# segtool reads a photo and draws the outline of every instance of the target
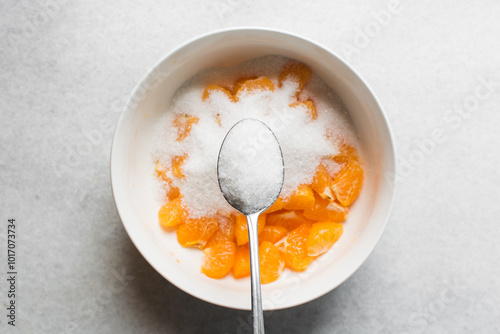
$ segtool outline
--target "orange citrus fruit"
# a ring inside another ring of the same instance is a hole
[[[317,168],[313,180],[311,184],[311,188],[324,199],[333,200],[334,196],[332,192],[331,187],[333,181],[331,177],[328,173],[324,165],[320,164]]]
[[[287,235],[288,231],[285,227],[276,225],[277,226],[268,226],[266,225],[263,229],[259,236],[259,242],[270,241],[268,242],[274,243],[273,244],[277,242]]]
[[[338,153],[330,157],[333,162],[343,168],[351,161],[359,162],[359,156],[355,148],[349,144],[343,139],[338,137],[331,131],[327,132],[327,137],[338,150]],[[334,179],[338,173],[331,175]]]
[[[202,96],[202,101],[206,101],[212,94],[216,93],[216,94],[220,92],[221,93],[227,96],[227,97],[230,101],[235,102],[236,100],[235,98],[229,90],[221,86],[214,84],[213,84],[206,87]]]
[[[277,247],[272,243],[268,241],[263,241],[259,248],[260,275],[262,285],[263,284],[267,284],[273,282],[278,279],[282,272],[285,266],[284,260]]]
[[[292,80],[298,84],[296,96],[298,96],[311,77],[312,76],[312,72],[310,68],[304,64],[297,62],[291,62],[284,66],[279,76],[279,87],[282,87],[283,82],[287,80]]]
[[[192,128],[193,124],[197,124],[199,120],[199,118],[194,116],[191,116],[187,114],[183,114],[176,117],[174,121],[174,125],[177,129],[177,136],[176,141],[181,141],[185,139],[189,134]]]
[[[315,200],[314,198],[314,194],[310,186],[306,185],[300,185],[292,194],[288,199],[286,205],[283,207],[288,210],[304,210],[312,208],[314,205]]]
[[[178,242],[184,247],[194,247],[203,248],[212,236],[218,229],[218,220],[211,218],[199,218],[195,219],[189,219],[183,224],[179,226],[177,230],[177,234]]]
[[[172,181],[166,174],[167,173],[167,169],[158,161],[155,168],[158,177],[159,177],[163,180],[168,184],[168,190],[166,194],[168,200],[171,201],[179,197],[180,197],[180,191],[178,187],[173,186]]]
[[[188,215],[182,205],[181,199],[178,198],[174,200],[167,203],[160,208],[158,216],[159,216],[159,222],[162,227],[170,227],[178,225],[185,222],[184,221]]]
[[[314,222],[306,218],[298,212],[294,211],[281,210],[276,212],[268,214],[266,221],[266,225],[276,226],[280,226],[285,228],[288,230],[292,230],[304,224],[310,224],[314,223]]]
[[[309,256],[307,253],[306,241],[309,234],[310,227],[308,224],[304,224],[295,229],[290,232],[285,240],[281,246],[285,261],[286,265],[290,268],[299,271],[303,271],[309,266],[313,259],[313,257]]]
[[[311,120],[316,120],[317,118],[317,113],[315,105],[313,101],[312,100],[308,100],[304,102],[295,102],[289,105],[290,107],[295,108],[303,108],[307,113],[310,116]]]
[[[169,178],[166,176],[166,171],[167,171],[165,167],[159,162],[161,161],[157,161],[155,168],[155,171],[158,177],[163,178],[161,179],[165,180]]]
[[[247,80],[242,83],[238,88],[237,92],[235,94],[236,98],[238,99],[245,94],[251,93],[257,91],[274,91],[274,85],[271,80],[264,76],[262,76],[255,79]]]
[[[360,192],[362,186],[363,180],[363,171],[358,162],[352,159],[339,173],[335,178],[332,185],[332,189],[335,195],[338,200],[343,206],[347,206],[351,204],[358,196]]]
[[[183,167],[183,165],[187,157],[188,157],[187,153],[181,156],[177,156],[172,159],[172,173],[175,177],[180,178],[184,178]]]
[[[343,206],[336,202],[321,198],[319,195],[315,194],[316,199],[314,207],[308,210],[304,210],[302,214],[307,218],[316,221],[325,221],[342,222],[346,220],[348,215],[348,208]]]
[[[319,222],[314,224],[313,224],[309,232],[306,242],[307,254],[313,257],[320,255],[328,251],[332,247],[334,243],[338,241],[341,236],[343,232],[343,225],[333,222]]]
[[[225,240],[235,241],[235,217],[233,216],[228,217],[222,216],[217,216],[218,226],[218,230],[214,233],[205,246],[206,247],[210,247]]]
[[[211,278],[221,278],[225,276],[230,272],[235,260],[236,247],[234,243],[230,241],[226,240],[211,247],[204,249],[201,270],[204,274]]]
[[[238,246],[236,253],[235,260],[233,268],[233,276],[236,278],[240,278],[248,276],[251,274],[250,261],[249,249],[248,244],[246,245]]]
[[[219,225],[218,230],[223,236],[229,240],[234,241],[235,241],[235,230],[236,216],[234,215],[227,216],[219,215],[218,217]]]
[[[171,201],[181,196],[179,188],[172,185],[172,182],[171,179],[169,183],[168,181],[166,182],[170,184],[167,192],[166,195],[169,201]]]
[[[283,209],[286,203],[281,197],[277,197],[279,198],[265,211],[265,213],[269,213],[277,211]]]
[[[256,76],[243,76],[234,81],[233,85],[232,86],[232,92],[235,97],[237,93],[243,83],[249,80],[253,80],[259,78]]]
[[[235,234],[238,247],[239,246],[245,244],[249,242],[248,231],[248,227],[246,217],[241,214],[236,217]],[[258,223],[258,233],[259,235],[262,231],[266,223],[266,215],[267,214],[263,213],[259,216]]]

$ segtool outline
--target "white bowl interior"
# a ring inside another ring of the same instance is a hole
[[[126,230],[139,251],[158,272],[176,286],[196,297],[215,304],[238,309],[250,309],[250,279],[235,280],[231,275],[221,280],[213,280],[200,273],[202,254],[199,250],[182,248],[177,242],[175,233],[164,231],[159,227],[157,215],[159,204],[152,189],[154,163],[151,158],[150,147],[154,126],[166,109],[176,89],[188,79],[204,69],[215,66],[230,67],[255,57],[271,54],[277,54],[296,59],[307,64],[339,94],[348,109],[359,137],[366,174],[362,192],[352,208],[348,219],[344,224],[345,232],[333,249],[316,260],[306,272],[298,273],[286,270],[277,282],[262,286],[264,310],[271,310],[295,306],[314,299],[332,290],[344,281],[359,267],[372,251],[384,230],[392,204],[394,183],[389,176],[395,173],[394,149],[389,128],[380,106],[367,86],[354,71],[330,52],[308,40],[281,32],[258,29],[232,29],[203,36],[180,47],[158,63],[136,88],[120,118],[115,134],[112,148],[111,169],[113,190],[118,210]]]

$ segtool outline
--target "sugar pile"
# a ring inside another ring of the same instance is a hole
[[[267,56],[254,59],[232,68],[215,68],[204,71],[190,79],[178,89],[153,135],[152,156],[155,162],[159,161],[167,170],[166,174],[172,181],[172,186],[178,187],[183,197],[183,201],[192,217],[210,216],[219,213],[237,212],[225,201],[219,188],[217,177],[217,162],[219,150],[226,134],[235,123],[246,118],[254,118],[267,124],[276,136],[281,146],[285,167],[285,177],[281,196],[287,198],[300,184],[311,183],[317,166],[324,158],[338,153],[338,143],[342,141],[356,147],[356,137],[342,102],[332,90],[318,75],[314,74],[300,95],[301,100],[312,99],[315,104],[318,117],[312,122],[305,111],[288,105],[297,101],[295,93],[298,84],[289,79],[278,88],[278,76],[284,65],[291,60],[280,56]],[[274,84],[275,88],[274,92],[260,91],[240,97],[236,103],[229,100],[224,93],[215,91],[203,102],[201,98],[205,88],[212,83],[231,88],[234,81],[243,77],[257,77],[266,75]],[[198,117],[199,121],[193,125],[189,134],[183,141],[177,141],[177,132],[172,123],[177,116],[187,114]],[[187,154],[183,167],[184,178],[176,178],[171,174],[172,158]],[[340,167],[330,161],[327,167],[333,173]],[[169,184],[162,182],[159,187],[164,194],[168,190]]]
[[[218,163],[218,174],[220,187],[227,201],[234,207],[245,214],[255,213],[271,206],[278,197],[282,187],[284,169],[280,146],[271,130],[263,123],[254,119],[243,119],[230,129],[221,147]]]

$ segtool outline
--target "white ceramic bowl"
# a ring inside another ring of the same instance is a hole
[[[368,168],[361,194],[353,206],[348,219],[344,224],[345,232],[330,252],[320,257],[303,273],[292,272],[287,269],[276,282],[262,286],[264,310],[285,308],[308,302],[334,289],[354,273],[371,253],[381,236],[386,225],[393,201],[395,166],[395,151],[389,126],[379,103],[368,86],[355,71],[332,52],[314,42],[292,34],[268,29],[248,28],[235,28],[210,33],[196,38],[180,46],[158,62],[136,87],[119,119],[114,136],[111,155],[111,177],[115,202],[124,226],[133,242],[144,257],[159,273],[177,287],[198,298],[214,304],[237,309],[250,309],[250,279],[235,280],[231,275],[219,280],[211,279],[200,273],[202,254],[199,250],[183,248],[178,244],[175,233],[167,233],[159,227],[157,215],[160,206],[152,189],[154,164],[150,155],[150,143],[154,126],[163,113],[177,88],[188,79],[202,70],[215,66],[233,66],[252,58],[269,54],[277,54],[296,59],[306,64],[339,94],[348,109],[359,136],[363,158]]]

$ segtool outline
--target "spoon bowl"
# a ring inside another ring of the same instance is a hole
[[[229,130],[221,145],[217,165],[217,175],[219,182],[219,186],[224,197],[232,207],[246,215],[262,212],[268,208],[277,200],[284,183],[284,165],[282,153],[278,140],[270,128],[264,123],[256,119],[247,118],[239,121]]]

